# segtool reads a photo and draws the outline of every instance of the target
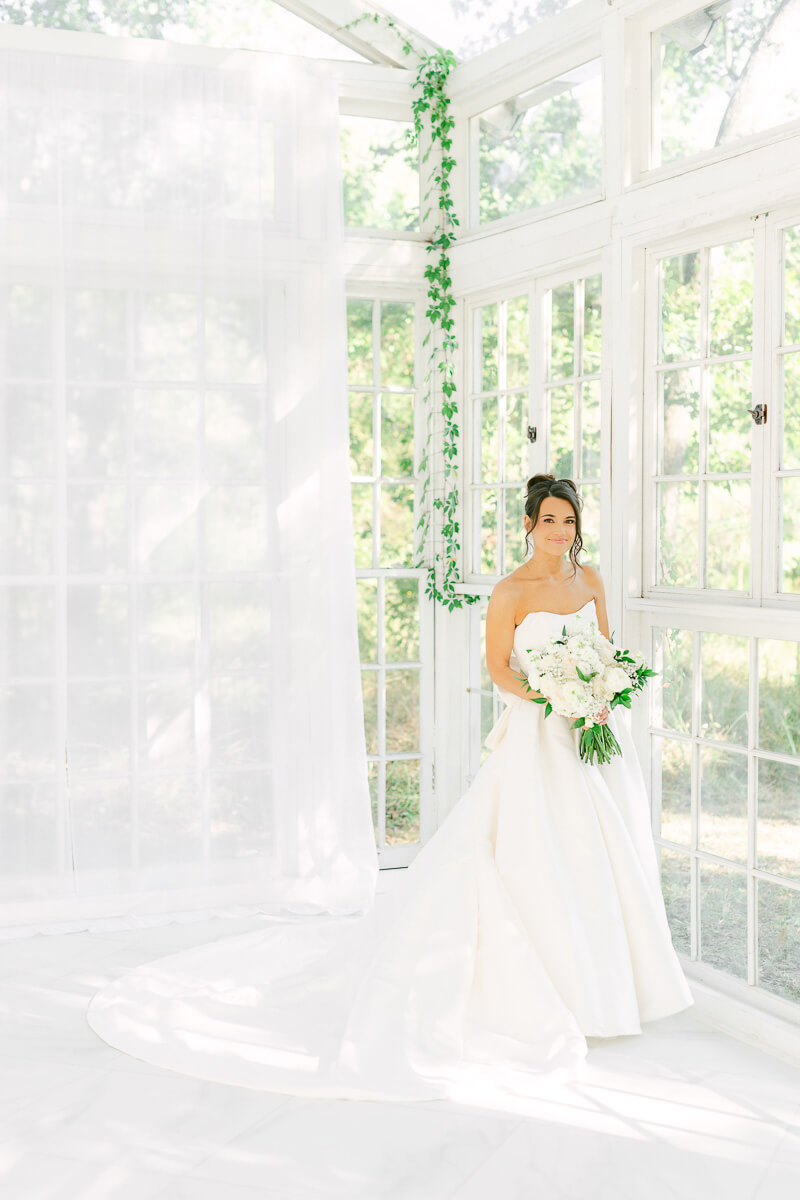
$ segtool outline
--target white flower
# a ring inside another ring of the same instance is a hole
[[[604,664],[607,665],[615,660],[616,651],[613,645],[605,639],[598,647],[598,654]]]
[[[612,690],[615,693],[622,691],[630,686],[630,678],[625,670],[618,667],[612,667],[605,672],[604,681]]]

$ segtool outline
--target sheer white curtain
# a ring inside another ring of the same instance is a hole
[[[227,909],[349,912],[370,907],[376,878],[361,709],[347,456],[346,352],[337,103],[334,84],[320,65],[278,56],[200,58],[122,42],[105,58],[83,56],[81,35],[65,35],[58,53],[0,49],[3,170],[0,464],[0,932],[147,924],[170,914]]]

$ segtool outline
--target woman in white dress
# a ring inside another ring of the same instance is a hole
[[[569,720],[534,703],[519,676],[527,673],[528,655],[554,633],[593,620],[609,636],[603,585],[596,569],[579,565],[581,501],[573,481],[540,474],[529,480],[523,524],[533,555],[495,587],[489,602],[486,632],[487,667],[508,706],[486,740],[491,752],[469,787],[396,886],[363,917],[265,920],[265,927],[139,966],[92,998],[88,1022],[104,1040],[138,1058],[194,1076],[292,1094],[379,1099],[469,1098],[494,1093],[527,1095],[584,1077],[588,1038],[638,1034],[643,1023],[686,1009],[694,1001],[672,945],[663,902],[646,790],[625,709],[602,710],[624,752],[604,765],[581,762]]]

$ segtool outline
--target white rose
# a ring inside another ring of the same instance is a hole
[[[608,687],[612,689],[612,695],[629,687],[631,682],[627,672],[618,667],[611,667],[605,674],[604,681]]]
[[[604,664],[607,665],[615,660],[616,651],[612,644],[605,639],[598,647],[598,654]]]

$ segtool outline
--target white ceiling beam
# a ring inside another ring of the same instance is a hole
[[[436,43],[369,0],[276,0],[281,6],[353,49],[375,63],[406,68],[413,64],[413,59],[403,53],[402,42],[405,37],[420,51],[430,53],[440,48]],[[374,12],[394,22],[396,30],[387,27],[384,21],[363,20],[351,30],[344,27],[358,17],[364,15],[371,17]]]

